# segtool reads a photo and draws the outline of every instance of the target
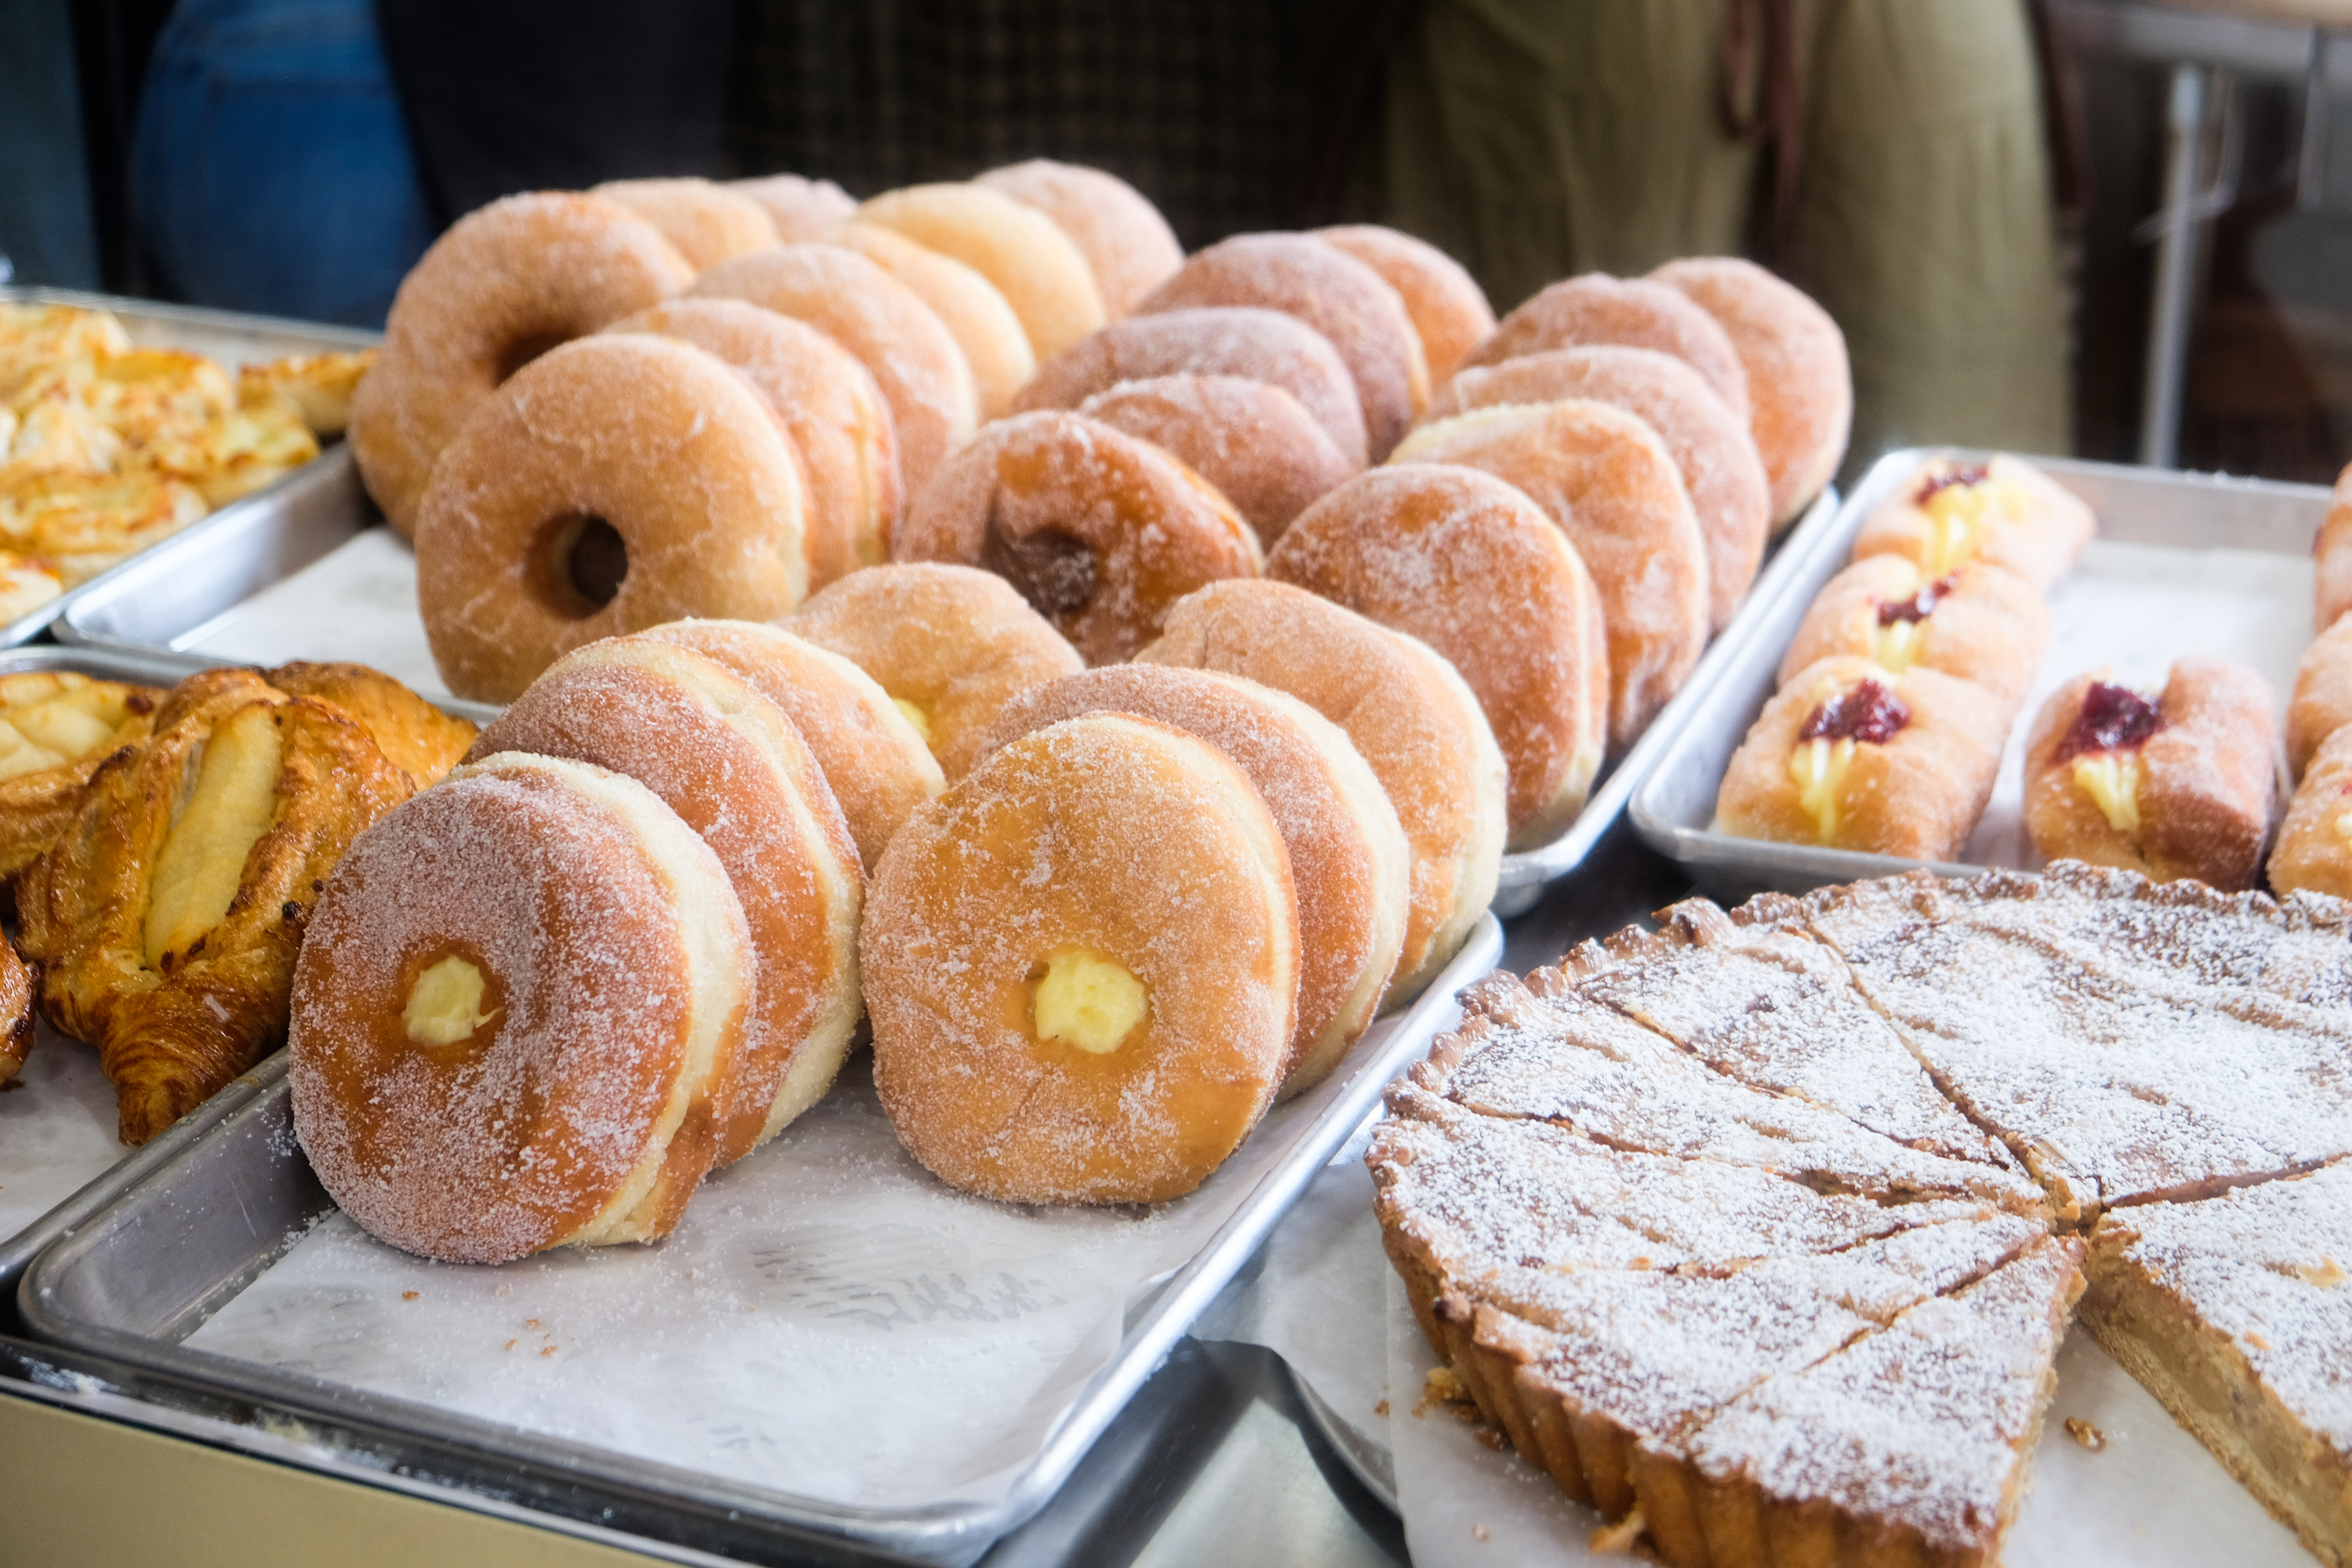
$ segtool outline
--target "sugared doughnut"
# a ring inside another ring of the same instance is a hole
[[[800,462],[777,422],[748,383],[708,353],[667,339],[634,333],[581,339],[533,362],[500,389],[443,454],[417,521],[418,602],[436,664],[453,694],[497,703],[512,700],[558,656],[588,642],[694,615],[762,620],[789,611],[806,591]]]
[[[1752,584],[1769,531],[1771,509],[1769,480],[1748,429],[1686,363],[1655,351],[1613,345],[1596,345],[1546,352],[1460,372],[1434,395],[1425,422],[1481,407],[1586,399],[1610,404],[1638,416],[1657,433],[1676,462],[1706,542],[1708,560],[1711,628],[1718,633],[1727,624]]]
[[[579,648],[560,660],[484,731],[470,754],[476,761],[505,752],[562,757],[625,773],[648,787],[709,846],[725,870],[746,919],[757,976],[743,1032],[740,1066],[712,1109],[719,1167],[730,1163],[772,1136],[824,1095],[845,1055],[860,1009],[855,952],[864,879],[856,845],[810,749],[777,707],[719,663],[669,642],[623,637]]]
[[[1505,316],[1494,332],[1464,357],[1463,367],[1482,366],[1561,348],[1608,344],[1652,349],[1690,364],[1744,424],[1753,417],[1745,369],[1727,331],[1702,308],[1681,292],[1659,282],[1593,273],[1564,279],[1548,286]]]
[[[1123,383],[1086,400],[1079,413],[1166,450],[1210,482],[1249,523],[1262,546],[1270,548],[1301,510],[1358,472],[1295,396],[1276,385],[1234,376],[1184,374]]]
[[[1336,247],[1374,269],[1398,292],[1422,342],[1431,385],[1441,384],[1452,374],[1465,353],[1493,331],[1497,321],[1480,286],[1458,262],[1430,243],[1384,226],[1359,224],[1314,230],[1314,237]]]
[[[2317,636],[2301,658],[2285,721],[2285,742],[2291,777],[2300,779],[2318,749],[2336,731],[2352,722],[2352,622],[2340,618]]]
[[[1982,465],[1942,458],[1927,460],[1865,519],[1854,536],[1853,557],[1892,552],[1910,561],[1930,577],[1940,577],[1972,561],[2008,570],[2044,593],[2070,568],[2095,531],[2095,518],[2087,506],[2033,466],[2012,458],[1997,455]]]
[[[624,205],[661,231],[698,271],[782,243],[782,237],[766,206],[744,195],[701,177],[618,179],[592,187],[590,194]]]
[[[2281,897],[2294,891],[2318,892],[2340,899],[2352,899],[2352,729],[2339,729],[2324,742],[2308,760],[2268,863],[2267,877],[2272,889]]]
[[[1896,675],[1863,658],[1826,658],[1802,670],[1770,699],[1729,763],[1718,794],[1717,818],[1722,831],[1737,836],[1940,861],[1954,860],[1970,836],[1992,792],[2007,726],[2007,710],[1984,689],[1918,666]]]
[[[1182,601],[1169,616],[1164,637],[1137,656],[1139,662],[1209,669],[1250,679],[1298,698],[1344,731],[1387,791],[1411,845],[1411,909],[1390,996],[1391,1005],[1411,999],[1444,966],[1493,899],[1506,833],[1506,769],[1475,697],[1451,665],[1422,643],[1291,585],[1257,580],[1217,584]]]
[[[1751,430],[1771,480],[1772,524],[1776,531],[1795,520],[1833,477],[1847,447],[1853,411],[1853,374],[1843,333],[1827,311],[1802,291],[1745,258],[1722,257],[1680,259],[1655,269],[1650,277],[1689,296],[1724,328],[1741,361],[1752,405]]]
[[[1282,1098],[1321,1082],[1372,1020],[1404,941],[1409,908],[1410,844],[1380,782],[1343,731],[1298,700],[1255,682],[1203,670],[1131,664],[1084,672],[1025,694],[1008,706],[991,736],[991,750],[1037,730],[1097,710],[1133,714],[1174,727],[1213,745],[1243,770],[1263,796],[1285,844],[1299,906],[1300,965],[1297,1026],[1283,1064]]]
[[[1328,340],[1348,366],[1360,402],[1370,461],[1381,461],[1396,444],[1428,401],[1429,377],[1421,342],[1397,292],[1374,269],[1324,241],[1297,234],[1237,235],[1193,254],[1175,275],[1137,305],[1138,315],[1209,307],[1259,307],[1281,310],[1308,324]]]
[[[1973,563],[1931,581],[1910,561],[1890,554],[1856,560],[1822,587],[1780,661],[1779,679],[1783,683],[1820,659],[1833,656],[1863,657],[1896,674],[1916,665],[1973,682],[1997,696],[2012,712],[2023,700],[2051,640],[2052,616],[2045,599],[2021,580],[1998,569]]]
[[[2335,626],[2352,606],[2352,465],[2348,465],[2336,482],[2329,509],[2315,542],[2315,628],[2324,631]]]
[[[786,630],[850,660],[880,685],[923,738],[949,782],[961,777],[978,759],[982,746],[1001,709],[1021,693],[1086,668],[1082,655],[1002,578],[985,571],[938,563],[884,565],[854,574],[812,597],[782,623]]]
[[[919,296],[866,258],[836,247],[801,243],[778,247],[714,268],[693,281],[694,296],[741,299],[815,327],[850,353],[872,374],[892,415],[904,490],[909,496],[922,486],[937,465],[977,429],[978,402],[971,372],[951,333]]]
[[[922,299],[955,339],[971,371],[982,420],[998,419],[1011,410],[1013,398],[1034,374],[1037,362],[1024,327],[1001,291],[972,268],[887,229],[866,223],[846,222],[814,235],[814,242],[840,246],[868,258]]]
[[[656,228],[616,203],[593,196],[540,192],[507,197],[467,214],[438,238],[404,279],[390,310],[383,349],[353,395],[349,437],[366,488],[397,531],[408,536],[437,456],[478,407],[513,373],[546,350],[662,301],[694,281],[694,268]]]
[[[896,436],[878,386],[865,367],[824,334],[805,323],[737,299],[687,299],[659,306],[604,329],[609,332],[646,332],[683,342],[713,354],[743,376],[764,399],[791,438],[806,482],[807,517],[804,549],[811,588],[887,558],[887,537],[902,505]]]
[[[1589,401],[1482,409],[1427,426],[1410,437],[1391,461],[1460,464],[1491,473],[1523,490],[1563,531],[1591,574],[1601,604],[1610,652],[1612,689],[1610,731],[1612,748],[1630,746],[1687,678],[1704,648],[1709,626],[1708,566],[1705,541],[1671,455],[1647,424],[1617,407]]]
[[[1293,1029],[1298,983],[1297,902],[1281,838],[1258,791],[1218,750],[1181,731],[1124,714],[1096,712],[1009,743],[913,817],[883,858],[862,935],[877,1096],[902,1143],[927,1167],[954,1186],[1013,1202],[1153,1203],[1189,1193],[1240,1143],[1274,1097]]]
[[[1022,323],[1036,359],[1045,359],[1101,327],[1106,319],[1100,294],[1083,252],[1049,216],[1002,192],[975,184],[933,184],[903,188],[869,199],[858,208],[857,220],[889,229],[974,268],[1001,291]]]
[[[1423,642],[1451,661],[1477,697],[1508,770],[1508,820],[1512,847],[1548,842],[1580,811],[1606,750],[1610,668],[1601,605],[1587,571],[1564,535],[1532,501],[1506,482],[1472,468],[1418,463],[1371,470],[1332,492],[1301,516],[1268,559],[1267,576],[1307,589]]]
[[[495,1264],[558,1246],[656,1240],[672,1229],[719,1148],[713,1110],[738,1062],[754,974],[743,911],[714,852],[640,783],[581,763],[508,754],[485,760],[406,803],[357,839],[334,870],[310,918],[294,974],[289,1041],[294,1129],[313,1170],[341,1208],[373,1236],[413,1253],[450,1261]]]
[[[2069,858],[2137,871],[2159,882],[2189,877],[2230,892],[2253,887],[2275,799],[2272,690],[2251,670],[2216,659],[2186,658],[2175,662],[2161,695],[2155,700],[2097,672],[2078,677],[2053,693],[2038,715],[2027,743],[2024,769],[2026,826],[2036,850],[2047,859]]]
[[[1003,577],[1093,664],[1118,663],[1157,637],[1169,606],[1209,582],[1257,575],[1263,560],[1254,532],[1222,496],[1164,451],[1076,414],[1050,410],[1021,415],[991,426],[949,460],[913,500],[893,541],[894,556],[900,562],[942,562],[983,567]]]
[[[797,243],[852,216],[857,202],[835,182],[786,174],[728,181],[726,188],[760,205],[769,214],[782,243]]]
[[[1349,369],[1328,339],[1302,321],[1279,311],[1253,307],[1181,310],[1134,317],[1112,324],[1044,363],[1015,403],[1024,411],[1052,408],[1076,409],[1089,397],[1124,383],[1177,374],[1227,375],[1263,382],[1288,392],[1307,408],[1352,468],[1361,468],[1366,459],[1365,421]]]
[[[915,808],[945,787],[942,771],[915,724],[877,681],[847,658],[772,625],[730,620],[686,620],[651,628],[640,636],[688,648],[725,667],[780,709],[807,743],[837,801],[866,871],[875,868],[883,849]]]
[[[1034,158],[982,174],[973,183],[997,191],[1044,214],[1072,240],[1088,263],[1108,321],[1127,316],[1138,301],[1181,267],[1182,247],[1155,205],[1127,182],[1100,169]]]

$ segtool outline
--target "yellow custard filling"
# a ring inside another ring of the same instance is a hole
[[[470,1039],[477,1030],[495,1017],[496,1009],[485,1013],[481,1005],[485,992],[484,975],[473,963],[453,954],[423,970],[415,983],[403,1011],[403,1022],[409,1039],[420,1045],[446,1046]]]
[[[1094,1054],[1107,1054],[1118,1048],[1144,1019],[1149,1010],[1149,993],[1143,983],[1117,959],[1091,949],[1067,948],[1052,953],[1034,988],[1033,1004],[1035,1032],[1040,1039],[1059,1041]]]
[[[1856,742],[1851,739],[1819,739],[1801,742],[1790,761],[1790,773],[1797,788],[1800,805],[1813,820],[1818,842],[1826,846],[1834,842],[1839,822],[1838,796],[1846,773],[1853,758]]]
[[[282,745],[270,704],[255,704],[238,710],[217,728],[205,746],[193,793],[158,852],[143,927],[144,957],[149,967],[161,967],[166,954],[182,952],[222,922],[240,885],[246,860],[275,816]]]
[[[2105,752],[2075,757],[2071,765],[2074,784],[2096,804],[2113,828],[2121,833],[2137,834],[2140,826],[2137,798],[2141,770],[2138,753]]]
[[[1997,521],[2013,521],[2023,514],[2023,498],[2014,486],[1998,479],[1988,479],[1973,484],[1955,484],[1937,489],[1922,507],[1933,526],[1927,560],[1923,564],[1923,574],[1931,579],[1942,577],[1975,557],[1987,526]]]
[[[1874,662],[1892,673],[1900,674],[1912,668],[1923,652],[1927,630],[1926,622],[1900,619],[1890,624],[1879,625],[1874,627],[1871,658]]]
[[[891,700],[928,746],[932,742],[932,729],[930,716],[923,707],[906,699],[895,697]]]

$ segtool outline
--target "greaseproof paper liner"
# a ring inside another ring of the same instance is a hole
[[[12,1237],[132,1152],[119,1142],[116,1093],[100,1070],[98,1053],[90,1047],[60,1037],[42,1022],[18,1077],[0,1095],[0,1242]]]
[[[298,659],[362,662],[390,675],[431,701],[450,698],[432,658],[418,609],[415,555],[408,543],[388,526],[368,529],[316,561],[174,640],[173,647],[230,661],[273,665]]]

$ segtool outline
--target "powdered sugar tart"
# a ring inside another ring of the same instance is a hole
[[[2001,872],[1959,882],[1917,873],[1722,910],[1696,899],[1522,980],[1497,974],[1465,994],[1465,1023],[1394,1087],[1370,1154],[1384,1239],[1424,1332],[1522,1456],[1678,1565],[1981,1563],[1997,1560],[2054,1381],[2053,1362],[2079,1300],[2086,1328],[2326,1563],[2352,1563],[2352,907],[2323,897],[2263,898],[2062,862],[2040,878]]]

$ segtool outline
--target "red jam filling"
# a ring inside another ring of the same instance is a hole
[[[1924,507],[1935,495],[1947,489],[1974,486],[1984,482],[1989,476],[1989,468],[1985,464],[1958,465],[1946,472],[1925,481],[1915,496],[1915,504]]]
[[[1908,709],[1896,696],[1874,679],[1865,679],[1851,689],[1825,700],[1809,716],[1800,732],[1800,742],[1848,740],[1882,745],[1906,727],[1911,719]]]
[[[1878,625],[1885,626],[1901,622],[1917,623],[1932,616],[1943,596],[1956,586],[1957,574],[1949,574],[1924,586],[1910,600],[1896,602],[1881,602],[1877,614]]]
[[[2163,725],[2158,707],[2133,689],[2105,682],[2094,682],[2088,689],[2076,719],[2053,760],[2061,764],[2084,754],[2121,750],[2137,750]]]

